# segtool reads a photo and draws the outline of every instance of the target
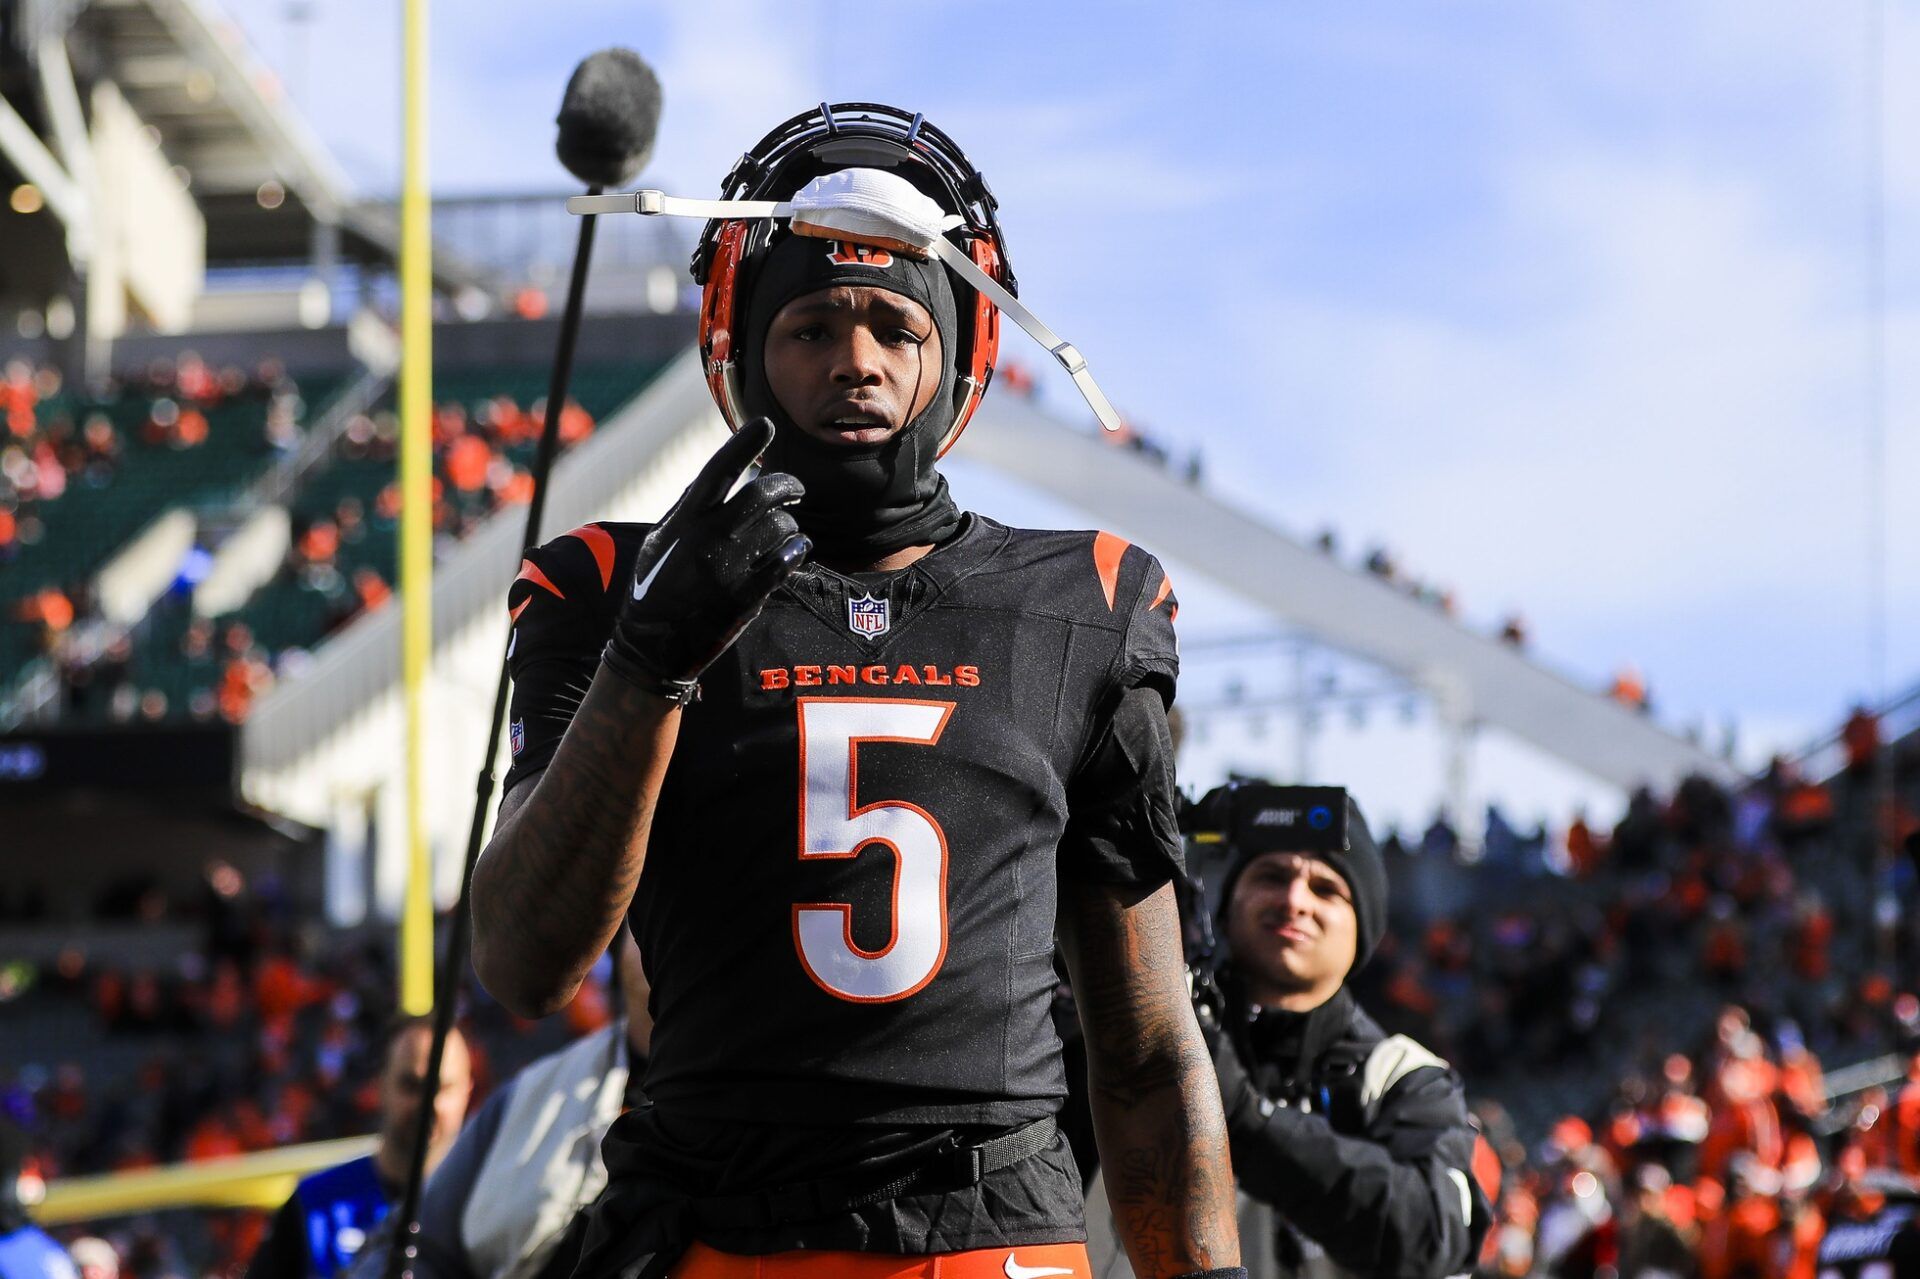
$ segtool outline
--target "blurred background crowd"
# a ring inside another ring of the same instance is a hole
[[[305,668],[313,648],[356,618],[389,602],[395,590],[399,489],[394,477],[399,423],[387,403],[341,416],[318,444],[318,457],[303,457],[312,407],[279,360],[262,359],[251,373],[231,364],[214,369],[190,349],[82,394],[70,392],[56,368],[17,357],[7,362],[0,389],[0,564],[41,579],[30,588],[0,591],[0,653],[24,664],[44,656],[58,676],[59,714],[71,720],[120,723],[219,719],[238,725],[275,679]],[[164,587],[139,620],[118,622],[105,614],[78,531],[104,510],[152,515],[180,496],[175,483],[184,463],[203,486],[227,470],[236,484],[294,471],[298,477],[279,561],[236,606],[211,616],[199,590],[215,565],[208,538],[197,538],[175,551]],[[524,505],[531,497],[530,467],[545,409],[545,398],[515,399],[523,385],[436,404],[433,415],[433,529],[442,553],[502,507]],[[593,433],[594,414],[571,400],[560,415],[560,448],[568,449]],[[325,408],[340,389],[332,378],[308,378],[310,391]]]

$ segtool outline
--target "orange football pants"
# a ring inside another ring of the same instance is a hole
[[[1011,1249],[999,1247],[925,1256],[910,1256],[842,1251],[792,1251],[758,1257],[727,1254],[695,1242],[671,1272],[672,1279],[1048,1279],[1091,1279],[1090,1261],[1083,1243],[1029,1245]]]

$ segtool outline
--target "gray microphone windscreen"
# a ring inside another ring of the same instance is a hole
[[[650,158],[658,126],[661,101],[660,83],[651,68],[632,50],[617,47],[596,52],[581,62],[569,80],[558,117],[557,157],[571,173],[588,185],[617,189],[630,185]]]

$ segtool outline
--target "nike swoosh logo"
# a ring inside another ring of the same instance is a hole
[[[1013,1253],[1009,1253],[1004,1263],[1003,1270],[1008,1279],[1042,1279],[1046,1276],[1070,1276],[1074,1272],[1069,1268],[1047,1267],[1028,1267],[1017,1262]]]
[[[632,598],[637,601],[641,599],[658,575],[667,560],[676,548],[678,544],[677,539],[663,554],[644,578],[636,581],[632,589]]]

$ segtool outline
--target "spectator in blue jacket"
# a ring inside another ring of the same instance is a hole
[[[334,1279],[345,1272],[403,1190],[418,1109],[427,1093],[426,1076],[432,1036],[431,1018],[419,1017],[402,1021],[391,1036],[381,1080],[381,1127],[378,1146],[370,1155],[307,1176],[276,1214],[248,1269],[248,1279]],[[430,1174],[460,1133],[472,1087],[469,1052],[464,1038],[456,1029],[446,1043],[438,1087],[431,1092],[434,1117],[427,1162]]]

